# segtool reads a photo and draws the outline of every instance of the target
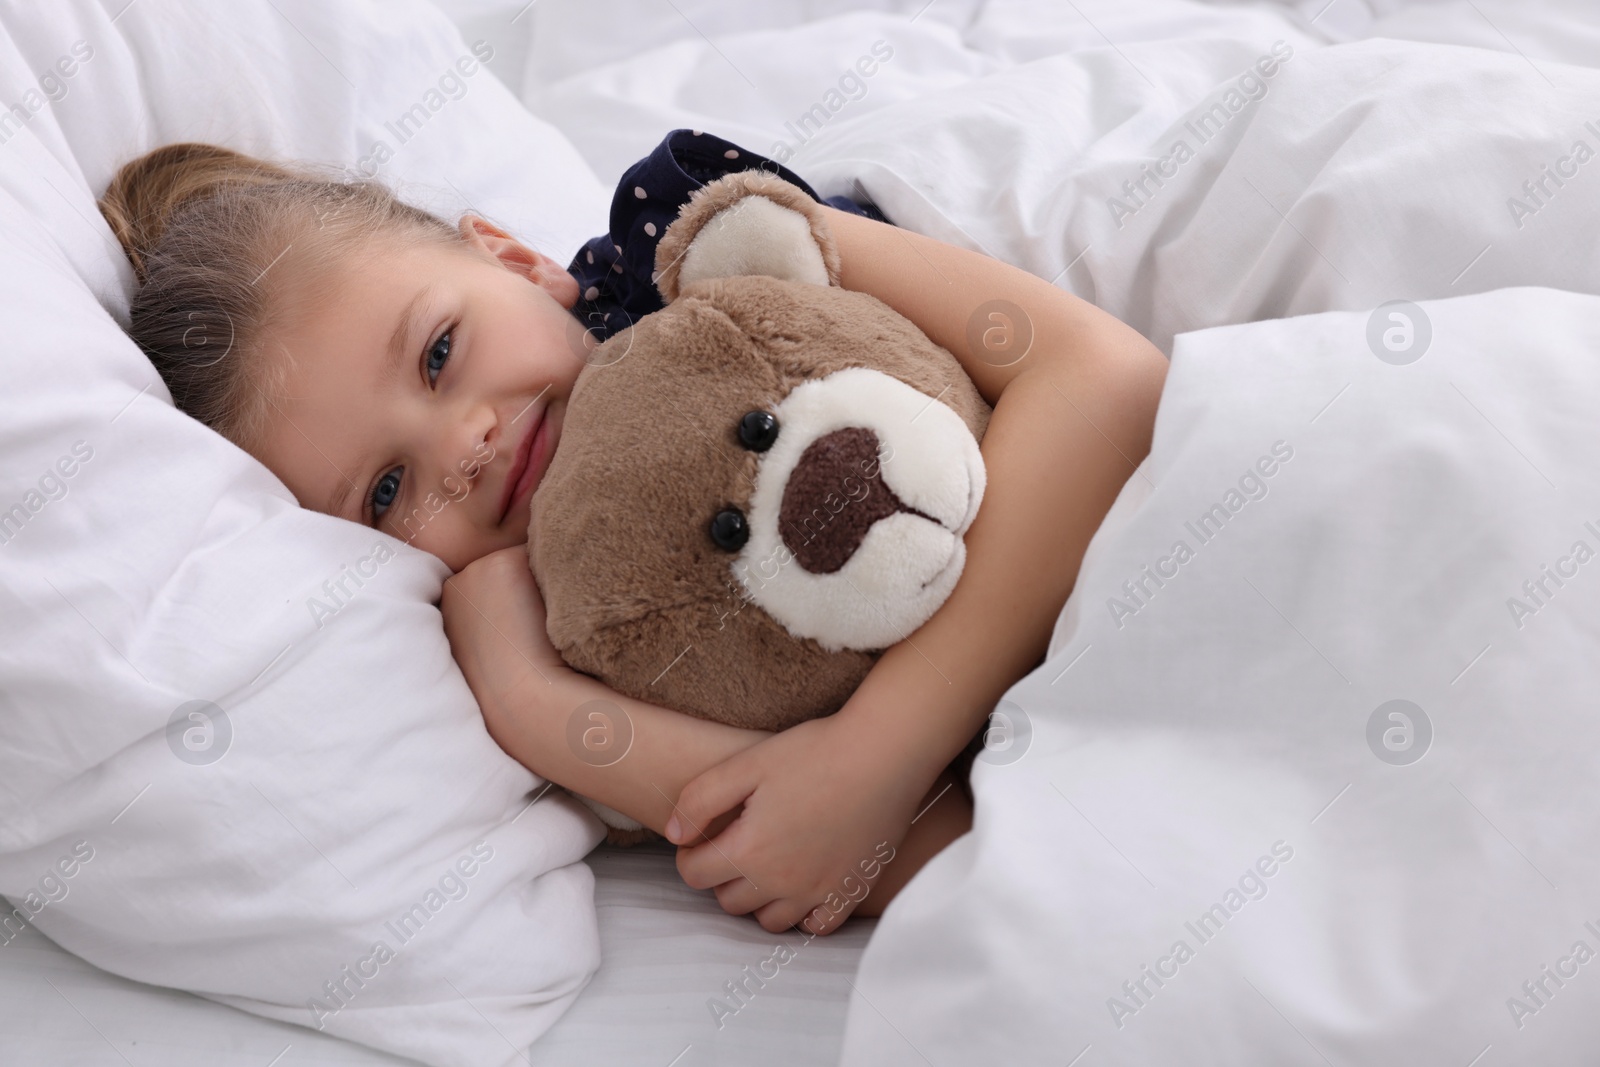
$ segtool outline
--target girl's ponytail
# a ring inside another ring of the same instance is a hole
[[[260,185],[291,180],[296,176],[285,168],[226,148],[201,143],[180,143],[161,147],[121,166],[98,205],[132,263],[139,283],[146,281],[146,256],[155,248],[173,215],[184,203],[213,194],[225,186]]]

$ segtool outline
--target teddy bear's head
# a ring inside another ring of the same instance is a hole
[[[952,592],[966,559],[962,537],[977,514],[986,479],[978,444],[990,411],[954,357],[880,300],[838,287],[838,258],[822,212],[808,196],[782,180],[753,172],[729,176],[699,190],[658,246],[658,285],[669,304],[596,349],[570,395],[559,448],[533,500],[530,555],[545,601],[549,636],[568,663],[630,696],[728,724],[776,730],[838,709],[881,653],[924,623]]]

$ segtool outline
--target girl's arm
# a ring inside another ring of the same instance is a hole
[[[966,539],[968,562],[950,599],[924,626],[885,653],[845,706],[832,717],[805,723],[743,751],[687,784],[678,802],[683,818],[668,823],[667,838],[687,845],[701,828],[743,805],[743,812],[712,841],[679,851],[679,870],[691,885],[716,888],[725,909],[754,912],[765,928],[778,931],[802,920],[883,841],[899,843],[931,782],[974,735],[1004,691],[1040,661],[1091,536],[1148,447],[1168,361],[1151,343],[1111,315],[1019,269],[973,252],[856,216],[830,211],[829,221],[841,250],[843,286],[880,297],[956,356],[995,411],[981,446],[988,473],[984,501]],[[1020,360],[1012,350],[989,351],[982,341],[1003,342],[1006,328],[1032,331],[1032,344]],[[1013,305],[993,318],[983,306],[997,300]]]
[[[768,734],[697,719],[627,697],[566,666],[547,637],[543,604],[523,546],[486,555],[446,581],[440,605],[452,651],[479,702],[490,734],[504,750],[537,774],[617,810],[659,832],[663,830],[683,785],[698,773],[757,743]],[[593,700],[607,703],[578,710]]]
[[[661,833],[684,783],[770,735],[702,720],[629,698],[568,667],[552,646],[546,632],[544,607],[522,547],[497,551],[469,565],[446,582],[440,604],[452,650],[478,700],[491,736],[505,751],[542,777],[607,805]],[[970,808],[962,793],[927,796],[928,812],[908,836],[865,910],[875,914],[919,865],[970,826]],[[726,819],[701,828],[716,833]]]
[[[922,743],[925,774],[931,778],[972,738],[1002,694],[1041,659],[1062,606],[1071,592],[1087,544],[1137,464],[1147,455],[1168,361],[1152,343],[1113,316],[1017,267],[907,231],[828,209],[841,250],[843,286],[881,298],[956,357],[995,412],[981,446],[989,478],[979,515],[965,539],[969,553],[962,578],[943,610],[884,658],[911,670],[877,671],[864,682],[875,690],[911,682],[930,700],[961,709],[962,714],[931,717],[909,691],[870,713],[875,727]],[[1022,359],[1003,341],[1008,330],[1013,341],[1031,324],[1033,343]],[[996,299],[1013,304],[1023,321],[1005,309],[979,313]],[[995,349],[973,349],[970,341],[988,335]],[[934,670],[948,662],[955,672]]]

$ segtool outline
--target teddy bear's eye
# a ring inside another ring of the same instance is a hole
[[[713,541],[719,548],[731,552],[737,552],[744,546],[749,537],[749,529],[744,515],[736,509],[724,509],[715,515],[710,525],[710,534]]]
[[[762,410],[755,410],[744,415],[739,423],[738,436],[744,447],[752,451],[765,452],[777,441],[779,429],[778,421],[772,413]]]

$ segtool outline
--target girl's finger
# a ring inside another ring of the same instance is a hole
[[[737,825],[710,841],[692,847],[680,847],[677,854],[677,866],[681,876],[688,885],[697,889],[713,888],[736,879],[748,880],[728,852],[734,843],[730,840]]]
[[[770,903],[772,899],[771,895],[760,892],[746,878],[736,878],[715,888],[716,896],[723,910],[732,915],[742,915],[750,913]]]
[[[798,923],[805,932],[820,935],[835,933],[855,909],[857,902],[846,900],[843,907],[836,912],[824,904],[813,907]]]
[[[757,909],[753,915],[761,926],[770,933],[780,933],[793,928],[808,920],[808,908],[802,901],[792,900],[775,900]],[[825,915],[827,908],[820,908]]]
[[[665,829],[667,840],[682,845],[697,838],[711,822],[743,802],[754,790],[757,780],[758,765],[746,758],[747,753],[742,753],[700,774],[683,789]]]

